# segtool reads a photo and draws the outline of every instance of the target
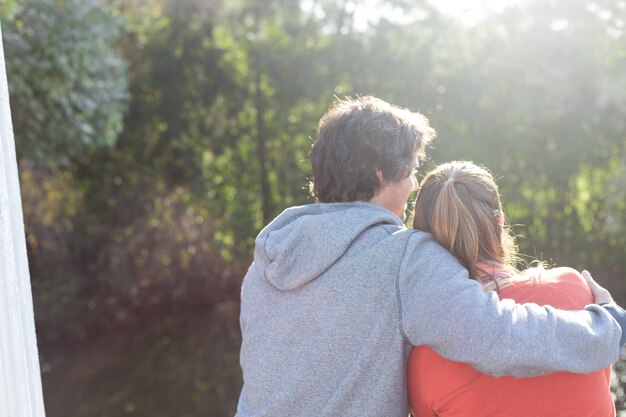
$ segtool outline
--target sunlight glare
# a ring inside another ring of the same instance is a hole
[[[349,1],[345,3],[346,11],[354,16],[354,28],[358,31],[366,30],[369,24],[376,25],[383,16],[387,19],[397,24],[408,24],[428,18],[427,11],[417,8],[408,12],[398,7],[393,7],[387,4],[383,8],[378,0],[363,0],[359,2]],[[474,25],[489,15],[495,13],[499,13],[508,8],[522,3],[527,0],[428,0],[431,5],[442,13],[457,19],[467,25]],[[325,15],[323,7],[311,0],[303,0],[300,5],[305,11],[313,13],[318,18],[323,19]]]
[[[435,0],[431,0],[430,3],[444,13],[463,19],[469,16],[480,15],[487,13],[498,13],[509,7],[522,3],[524,0]]]

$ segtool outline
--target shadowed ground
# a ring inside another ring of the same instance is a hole
[[[216,311],[197,313],[184,318],[167,318],[145,323],[140,332],[130,331],[102,334],[87,342],[70,346],[61,344],[40,346],[41,361],[44,365],[43,383],[47,417],[104,417],[133,416],[170,417],[221,416],[234,415],[237,396],[241,386],[241,374],[238,362],[240,339],[237,323],[238,307],[235,303],[221,304]]]

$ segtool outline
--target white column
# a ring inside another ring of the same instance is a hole
[[[34,316],[26,247],[16,156],[9,102],[8,86],[2,40],[0,35],[0,417],[45,417],[34,320]]]

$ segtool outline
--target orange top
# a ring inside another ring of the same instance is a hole
[[[479,372],[469,365],[444,359],[427,346],[420,346],[413,349],[409,357],[407,376],[409,405],[415,417],[431,416],[450,417],[500,417],[515,416],[612,417],[616,415],[609,387],[610,383],[610,367],[590,374],[577,374],[561,372],[543,376],[526,378],[494,377]],[[534,303],[566,310],[582,309],[585,305],[593,303],[593,296],[581,275],[571,268],[556,268],[542,272],[540,282],[533,282],[523,279],[512,282],[500,290],[500,299],[510,298],[519,303]]]

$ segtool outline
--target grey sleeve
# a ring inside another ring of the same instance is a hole
[[[401,330],[408,341],[415,346],[428,345],[441,355],[452,360],[466,362],[483,372],[493,375],[532,376],[558,371],[588,373],[605,367],[617,360],[619,355],[619,344],[622,333],[621,327],[604,308],[592,305],[581,311],[564,311],[532,304],[519,305],[510,300],[499,300],[495,292],[484,292],[481,285],[468,277],[468,273],[450,253],[434,242],[428,234],[416,232],[409,240],[396,277]]]

